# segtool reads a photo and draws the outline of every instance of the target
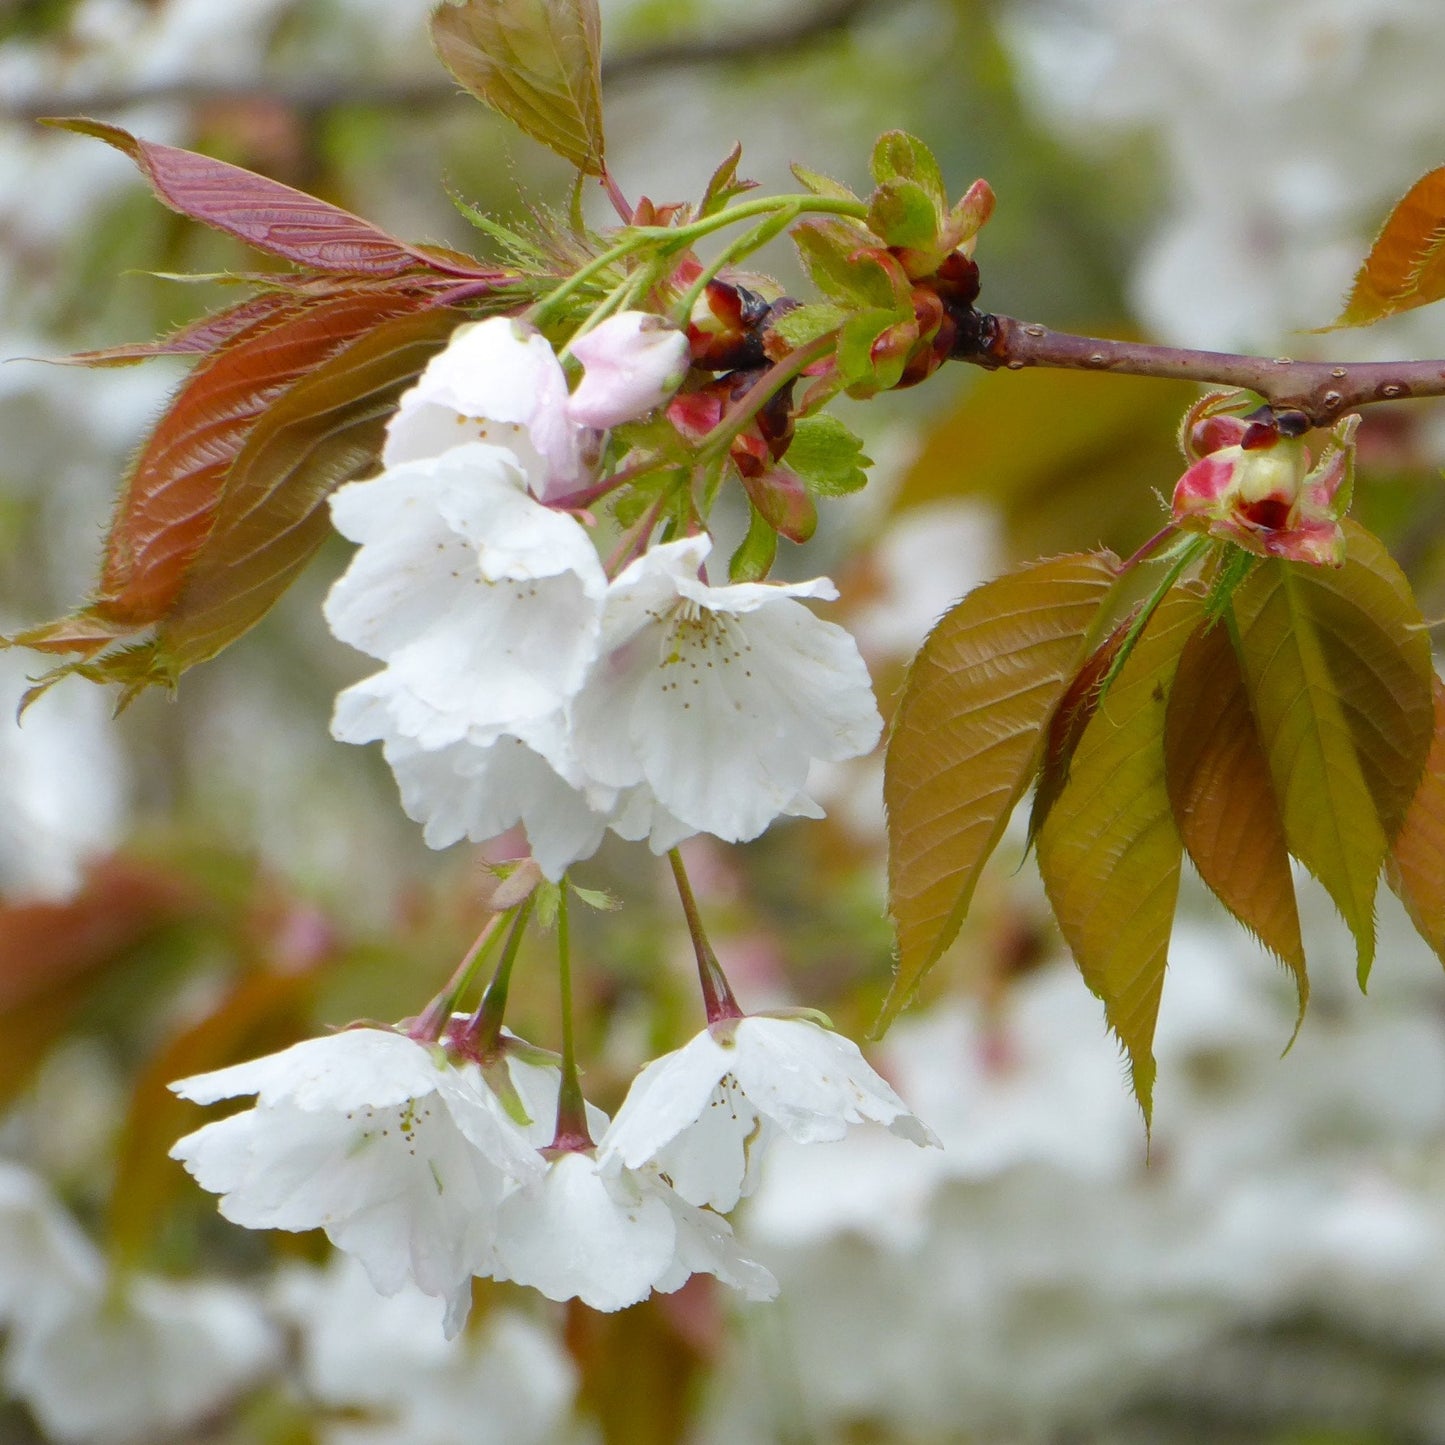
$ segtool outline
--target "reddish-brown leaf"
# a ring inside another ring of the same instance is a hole
[[[476,280],[494,279],[498,273],[456,253],[403,243],[355,215],[305,193],[235,165],[183,149],[140,140],[119,127],[83,118],[56,118],[43,123],[101,139],[128,155],[145,173],[159,199],[182,214],[234,236],[261,251],[318,270],[387,277],[422,268]]]
[[[1297,987],[1301,1018],[1308,998],[1308,981],[1285,833],[1266,754],[1258,734],[1240,664],[1224,621],[1198,628],[1183,648],[1166,711],[1165,756],[1170,805],[1186,850],[1204,880],[1234,916],[1291,970]]]
[[[1437,677],[1434,682],[1434,736],[1421,782],[1395,836],[1386,867],[1386,878],[1405,906],[1418,931],[1445,963],[1445,686]]]
[[[148,342],[131,343],[103,349],[78,352],[58,359],[60,364],[96,367],[126,365],[164,355],[205,356],[217,352],[267,323],[280,322],[288,310],[299,310],[303,303],[280,289],[263,292],[186,324],[167,335]]]
[[[374,468],[388,422],[400,397],[456,328],[456,315],[428,309],[384,322],[318,367],[271,408],[252,431],[229,473],[213,528],[186,575],[184,590],[157,629],[154,655],[169,680],[191,665],[210,658],[256,623],[279,598],[330,531],[325,499],[335,487]]]
[[[96,598],[77,615],[19,634],[13,641],[44,651],[93,655],[111,642],[163,619],[179,597],[193,562],[212,529],[229,472],[258,423],[291,387],[357,338],[394,317],[425,304],[425,297],[366,291],[325,300],[279,325],[263,314],[222,352],[201,363],[189,376],[141,452],[125,484],[113,519]]]
[[[1045,727],[1081,658],[1116,579],[1117,560],[1110,554],[1081,554],[1032,564],[972,591],[938,622],[910,667],[889,738],[884,771],[890,845],[890,908],[898,929],[898,968],[880,1023],[895,1016],[957,933],[985,862],[998,843],[1013,809],[1035,773]]]
[[[1437,167],[1418,180],[1392,210],[1356,276],[1342,313],[1328,329],[1368,325],[1400,312],[1445,298],[1445,167]]]

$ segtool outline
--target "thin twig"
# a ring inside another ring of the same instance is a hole
[[[952,357],[990,369],[1041,367],[1190,380],[1207,385],[1244,388],[1259,395],[1277,411],[1296,411],[1312,426],[1328,426],[1342,416],[1374,403],[1445,395],[1445,359],[1389,362],[1306,361],[1194,350],[1075,335],[1007,317],[979,313]]]

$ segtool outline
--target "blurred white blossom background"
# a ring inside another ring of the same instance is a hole
[[[1148,1141],[1100,1009],[1061,953],[1017,834],[937,980],[871,1056],[945,1147],[921,1151],[879,1129],[805,1151],[778,1147],[738,1232],[782,1283],[779,1302],[749,1306],[689,1292],[611,1332],[516,1292],[482,1300],[465,1335],[444,1342],[436,1299],[374,1296],[352,1266],[304,1243],[275,1254],[216,1223],[179,1225],[143,1249],[144,1227],[114,1221],[113,1186],[171,1143],[142,1129],[150,1064],[242,981],[317,980],[308,1005],[323,1022],[398,1015],[446,973],[445,939],[476,892],[473,859],[428,855],[375,761],[328,738],[330,701],[364,666],[324,632],[318,602],[346,555],[333,549],[251,639],[185,680],[177,702],[145,697],[117,721],[100,690],[70,680],[13,721],[37,657],[0,653],[0,1050],[11,1050],[0,1139],[0,1326],[6,1333],[0,1441],[469,1442],[1031,1442],[1260,1441],[1445,1442],[1445,977],[1387,897],[1375,978],[1360,997],[1345,932],[1318,892],[1306,921],[1315,997],[1296,1040],[1293,983],[1196,889],[1176,937],[1161,1016],[1155,1127]],[[1445,151],[1445,15],[1434,0],[906,0],[860,6],[802,48],[624,71],[609,89],[609,162],[627,186],[661,201],[693,194],[736,138],[749,175],[782,185],[789,159],[857,180],[876,130],[909,127],[940,149],[954,191],[987,174],[1001,202],[979,254],[987,304],[1062,324],[1113,326],[1183,345],[1355,357],[1441,353],[1445,322],[1430,308],[1368,332],[1319,337],[1389,204]],[[243,259],[159,210],[122,157],[92,141],[36,128],[34,115],[95,111],[151,139],[203,147],[329,197],[409,237],[475,244],[445,188],[511,217],[563,195],[565,172],[460,97],[430,57],[424,0],[0,0],[0,624],[58,615],[85,595],[117,477],[179,374],[169,363],[91,371],[27,361],[145,336],[217,296],[132,273],[240,267]],[[877,757],[817,777],[830,824],[691,862],[726,965],[755,1004],[817,1003],[864,1029],[888,982]],[[934,616],[1030,540],[1015,499],[920,472],[928,441],[968,399],[971,378],[856,415],[879,465],[870,489],[828,518],[795,576],[835,575],[882,697]],[[592,942],[599,1076],[660,1030],[647,990],[673,997],[687,941],[651,901],[654,859],[603,853],[606,886],[640,890],[623,943]],[[604,3],[610,58],[681,36],[726,40],[797,23],[803,4]],[[1433,405],[1378,443],[1386,469],[1439,468]],[[47,976],[80,956],[121,981],[73,997]],[[83,922],[106,936],[97,956],[34,944],[70,938]],[[805,866],[822,874],[790,899],[771,873]],[[1146,516],[1169,474],[1133,479]],[[1432,540],[1440,517],[1427,500],[1414,529]],[[1414,554],[1429,587],[1433,540]]]

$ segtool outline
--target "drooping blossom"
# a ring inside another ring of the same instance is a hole
[[[686,828],[736,842],[754,838],[781,814],[821,815],[804,791],[811,763],[840,761],[870,750],[882,729],[867,670],[848,632],[815,616],[799,599],[837,596],[827,578],[794,584],[707,585],[696,575],[712,544],[703,535],[653,547],[624,571],[608,589],[600,657],[572,708],[577,755],[587,776],[619,794],[643,785],[664,811]]]
[[[657,317],[637,310],[616,314],[570,342],[570,351],[584,366],[584,374],[567,401],[567,414],[574,422],[597,428],[609,428],[648,414],[671,397],[685,377],[691,354],[686,334]]]
[[[780,1132],[801,1143],[841,1140],[850,1126],[871,1120],[917,1145],[937,1145],[937,1139],[864,1059],[854,1042],[806,1018],[747,1016],[716,1021],[682,1048],[654,1060],[641,1071],[598,1149],[602,1167],[655,1168],[691,1203],[728,1211],[756,1185],[758,1163],[769,1141]]]
[[[1171,515],[1180,526],[1205,531],[1255,553],[1318,565],[1341,566],[1345,555],[1345,539],[1339,520],[1350,499],[1354,438],[1359,416],[1344,417],[1334,428],[1318,462],[1311,468],[1311,455],[1299,438],[1284,435],[1272,420],[1234,414],[1224,409],[1237,403],[1237,394],[1217,393],[1196,404],[1186,418],[1183,433],[1185,453],[1192,462],[1175,487]]]
[[[776,1281],[767,1269],[742,1255],[725,1218],[685,1202],[656,1172],[600,1166],[601,1152],[585,1150],[558,1153],[543,1177],[510,1194],[502,1205],[498,1227],[496,1277],[532,1287],[556,1301],[576,1298],[599,1311],[615,1311],[645,1299],[651,1292],[673,1293],[694,1273],[709,1273],[753,1299],[770,1299],[777,1293]]]
[[[202,1104],[254,1093],[256,1106],[207,1125],[182,1139],[171,1150],[206,1190],[219,1194],[222,1215],[245,1228],[323,1229],[335,1245],[358,1258],[380,1294],[393,1294],[409,1283],[448,1302],[447,1333],[455,1334],[467,1317],[473,1273],[489,1273],[499,1204],[507,1190],[544,1172],[534,1144],[485,1082],[476,1063],[454,1063],[439,1049],[384,1029],[359,1028],[305,1041],[276,1054],[183,1080],[170,1086],[182,1097]]]

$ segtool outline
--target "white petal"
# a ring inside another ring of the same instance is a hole
[[[479,439],[511,448],[527,475],[529,486],[538,497],[574,486],[583,478],[585,438],[566,415],[567,386],[564,372],[546,339],[509,318],[497,317],[457,329],[446,348],[430,361],[415,387],[404,394],[389,427],[381,459],[386,466],[439,455],[451,447]]]
[[[358,1107],[346,1113],[303,1111],[285,1104],[257,1108],[208,1125],[178,1142],[171,1151],[204,1187],[219,1192],[221,1214],[244,1227],[296,1231],[322,1227],[334,1244],[359,1258],[378,1292],[390,1295],[410,1280],[425,1292],[446,1298],[455,1294],[488,1259],[498,1200],[508,1180],[459,1131],[439,1098],[386,1108]]]
[[[556,1159],[542,1183],[516,1192],[503,1201],[498,1220],[496,1277],[532,1286],[556,1301],[576,1297],[596,1310],[615,1311],[646,1298],[655,1283],[673,1264],[677,1230],[668,1204],[655,1193],[642,1191],[630,1176],[604,1182],[594,1159],[574,1152]]]
[[[848,1125],[871,1119],[919,1145],[938,1144],[931,1130],[913,1115],[893,1089],[869,1066],[852,1040],[804,1019],[780,1019],[755,1016],[742,1019],[735,1026],[732,1071],[744,1093],[757,1109],[800,1143],[842,1139]]]
[[[706,1210],[695,1208],[675,1195],[664,1195],[673,1214],[677,1239],[674,1266],[657,1281],[655,1289],[667,1294],[681,1287],[691,1273],[708,1273],[743,1293],[747,1299],[762,1301],[774,1299],[778,1293],[778,1281],[767,1268],[743,1255],[737,1244],[728,1221]]]
[[[615,1155],[626,1167],[635,1169],[654,1158],[658,1151],[699,1120],[710,1103],[719,1084],[731,1067],[731,1052],[720,1047],[706,1029],[681,1048],[648,1063],[635,1078],[606,1135],[599,1141],[598,1162],[605,1162]]]
[[[406,815],[425,825],[424,837],[429,847],[444,848],[466,837],[481,843],[492,839],[520,824],[525,828],[534,857],[546,876],[556,882],[570,865],[595,853],[607,825],[607,815],[594,811],[584,793],[570,785],[543,757],[516,737],[504,735],[484,747],[461,742],[438,751],[426,751],[403,740],[387,744],[386,755],[396,777]]]
[[[303,1041],[282,1051],[236,1065],[177,1081],[168,1087],[181,1097],[203,1105],[236,1096],[255,1094],[262,1105],[286,1101],[301,1109],[344,1111],[361,1101],[376,1107],[402,1104],[430,1093],[436,1086],[440,1065],[430,1049],[405,1036],[386,1029],[356,1028]]]
[[[605,578],[591,541],[576,520],[540,505],[522,490],[520,477],[493,447],[467,446],[346,489],[340,512],[354,532],[371,536],[333,587],[323,610],[335,635],[389,664],[362,686],[370,707],[368,731],[385,737],[373,704],[382,702],[393,717],[394,731],[435,749],[482,730],[512,730],[554,712],[575,694],[597,652]],[[371,491],[381,512],[390,515],[401,493],[410,500],[405,518],[374,536],[357,521]],[[354,703],[335,720],[339,736],[359,736]]]

